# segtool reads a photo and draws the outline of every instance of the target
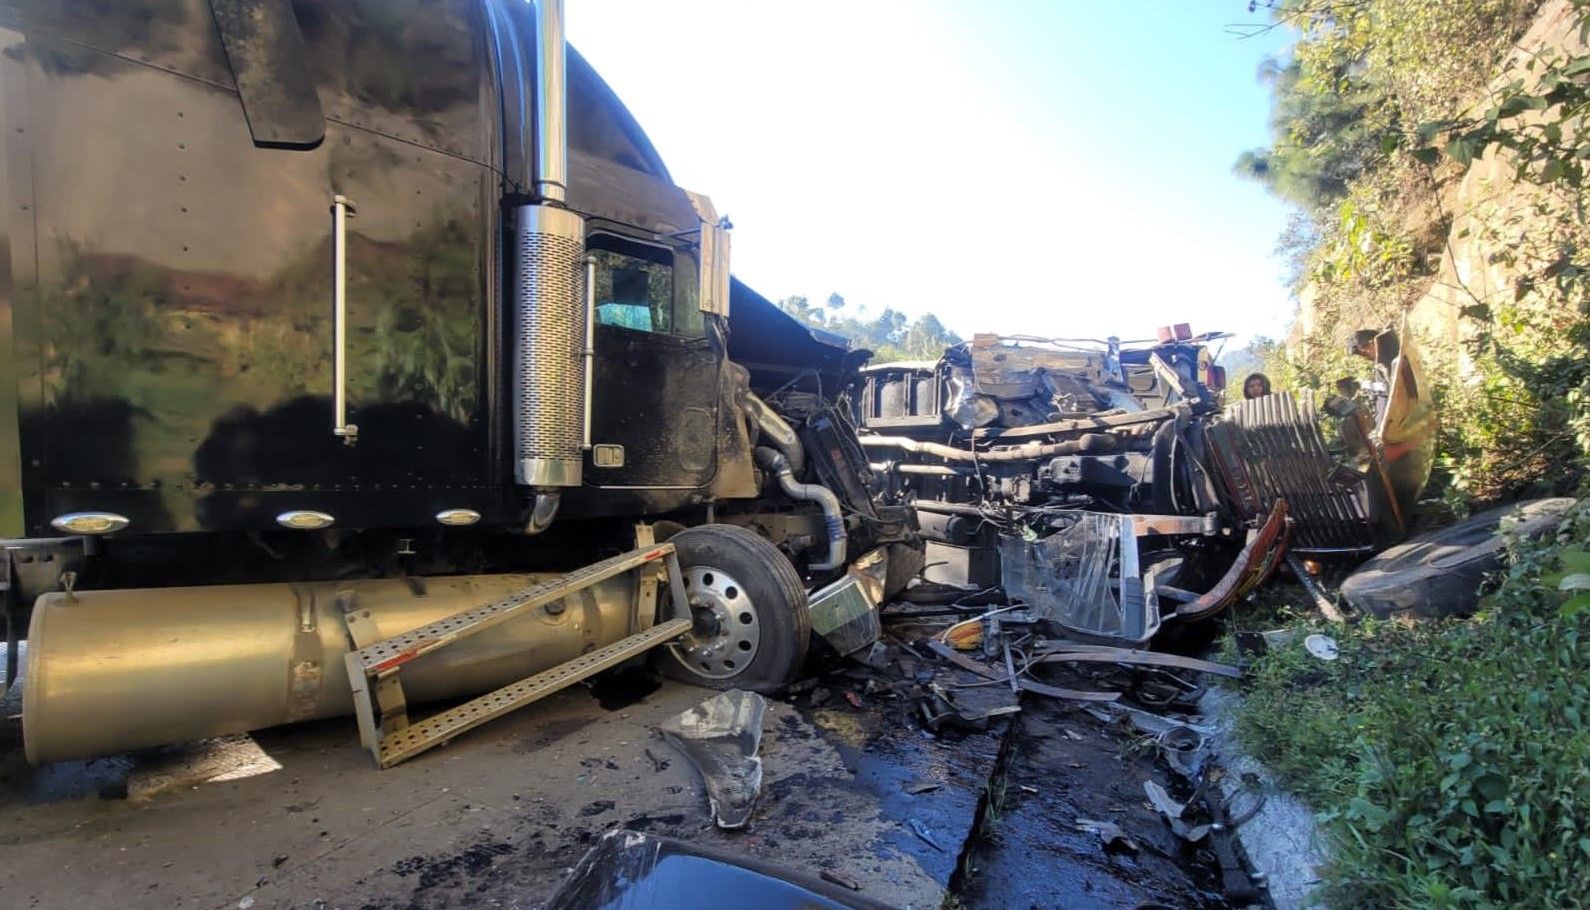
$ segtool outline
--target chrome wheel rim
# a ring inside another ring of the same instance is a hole
[[[760,644],[760,619],[755,606],[743,586],[731,575],[713,567],[699,566],[685,571],[685,587],[693,625],[691,630],[669,647],[671,652],[692,674],[713,679],[726,679],[743,672],[755,658]]]

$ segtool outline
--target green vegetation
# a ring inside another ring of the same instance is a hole
[[[1513,50],[1540,6],[1539,0],[1356,0],[1274,0],[1274,19],[1300,34],[1292,56],[1265,72],[1275,91],[1272,146],[1244,154],[1235,166],[1299,207],[1280,247],[1292,264],[1307,315],[1285,344],[1262,345],[1268,368],[1292,384],[1325,388],[1337,377],[1365,369],[1345,356],[1344,339],[1356,328],[1398,328],[1410,314],[1437,392],[1444,426],[1436,490],[1457,499],[1493,500],[1544,487],[1538,480],[1549,472],[1560,491],[1578,479],[1590,338],[1585,281],[1590,263],[1582,169],[1590,138],[1583,130],[1585,60],[1561,53]],[[1469,267],[1452,266],[1460,247]]]
[[[873,352],[872,363],[879,363],[897,360],[937,360],[946,348],[962,342],[963,338],[945,327],[936,316],[927,312],[914,321],[904,314],[887,307],[875,318],[869,318],[864,307],[857,307],[853,315],[847,312],[847,303],[841,295],[832,292],[823,306],[812,306],[804,296],[790,296],[778,302],[778,307],[806,324],[846,337],[856,346]]]
[[[1326,663],[1307,654],[1299,640],[1258,660],[1237,729],[1245,742],[1320,811],[1331,851],[1324,896],[1332,907],[1565,907],[1583,905],[1583,870],[1590,866],[1590,686],[1582,671],[1590,662],[1590,598],[1571,589],[1590,578],[1574,574],[1590,567],[1590,505],[1581,505],[1553,540],[1515,544],[1509,569],[1474,620],[1405,625],[1369,622],[1330,630],[1340,645],[1340,659]]]
[[[1345,339],[1354,329],[1408,326],[1422,348],[1443,420],[1433,489],[1455,506],[1545,492],[1582,490],[1590,439],[1590,232],[1585,223],[1585,168],[1590,159],[1590,58],[1577,51],[1590,36],[1587,0],[1546,5],[1537,0],[1275,0],[1265,5],[1276,23],[1299,33],[1293,53],[1264,72],[1275,92],[1272,145],[1243,155],[1236,169],[1264,183],[1299,209],[1279,247],[1292,263],[1303,316],[1286,341],[1260,340],[1251,351],[1281,383],[1321,389],[1363,368],[1346,355]],[[1583,870],[1590,867],[1590,688],[1590,500],[1583,500],[1550,540],[1513,543],[1507,566],[1475,618],[1408,625],[1367,621],[1329,630],[1342,647],[1338,662],[1320,662],[1295,644],[1257,659],[1238,721],[1243,741],[1318,809],[1331,847],[1322,896],[1337,907],[1583,907]],[[1571,13],[1554,37],[1520,43],[1542,9]],[[1244,626],[1279,620],[1309,631],[1317,622],[1271,602],[1264,617],[1238,616]]]

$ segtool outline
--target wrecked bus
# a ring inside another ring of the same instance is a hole
[[[1361,352],[1375,363],[1375,380],[1316,405],[1312,393],[1281,392],[1225,403],[1226,377],[1210,346],[1230,336],[1175,326],[1144,342],[979,335],[935,361],[870,365],[859,404],[864,444],[892,496],[909,501],[921,517],[929,579],[972,588],[997,587],[1075,634],[1131,643],[1147,642],[1168,622],[1212,617],[1261,584],[1289,557],[1365,557],[1408,532],[1408,512],[1429,474],[1436,422],[1412,347],[1402,348],[1395,332],[1367,333]],[[1321,412],[1332,414],[1341,428],[1340,441],[1327,446]]]
[[[0,0],[0,194],[6,213],[0,253],[0,582],[5,592],[9,686],[23,668],[24,748],[35,763],[355,713],[362,741],[383,768],[603,669],[650,655],[659,669],[703,686],[772,691],[798,673],[813,633],[852,628],[884,594],[891,549],[911,565],[911,512],[876,502],[843,394],[865,356],[812,334],[730,274],[728,224],[705,197],[679,188],[623,104],[563,38],[561,2],[508,0]],[[478,695],[437,716],[410,719],[409,703]]]

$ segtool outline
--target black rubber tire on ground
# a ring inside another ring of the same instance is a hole
[[[1483,512],[1449,526],[1417,536],[1370,559],[1343,582],[1340,591],[1343,598],[1358,611],[1381,618],[1404,617],[1428,618],[1469,615],[1476,609],[1485,575],[1500,567],[1506,541],[1499,528],[1504,517],[1515,517],[1514,533],[1531,538],[1552,531],[1574,499],[1558,498],[1529,501]]]
[[[788,558],[768,540],[740,526],[713,524],[689,528],[669,538],[677,550],[681,568],[687,575],[696,568],[714,569],[736,580],[743,596],[753,603],[760,631],[758,644],[751,659],[730,677],[714,677],[695,672],[672,645],[655,651],[655,665],[662,674],[688,683],[714,689],[742,689],[767,694],[775,693],[796,679],[806,658],[811,633],[806,593],[800,577]]]

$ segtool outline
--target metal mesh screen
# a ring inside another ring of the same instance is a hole
[[[583,226],[575,215],[527,206],[521,216],[516,245],[515,309],[517,318],[515,356],[515,436],[522,483],[558,483],[550,477],[524,476],[526,459],[565,463],[563,474],[578,482],[584,436],[584,366],[582,356],[586,330]]]

